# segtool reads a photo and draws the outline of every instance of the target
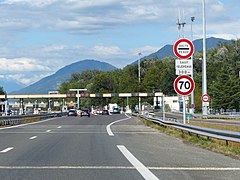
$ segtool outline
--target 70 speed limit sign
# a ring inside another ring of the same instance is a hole
[[[191,77],[186,75],[181,75],[183,76],[179,76],[175,79],[174,84],[174,89],[176,92],[177,93],[184,96],[191,94],[195,87],[195,85],[194,81]]]

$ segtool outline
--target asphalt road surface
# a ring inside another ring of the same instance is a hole
[[[205,150],[185,143],[181,140],[168,136],[146,126],[140,121],[134,118],[130,118],[123,115],[100,115],[88,117],[59,117],[32,124],[10,128],[0,128],[0,180],[83,180],[136,180],[147,179],[151,180],[160,179],[175,179],[179,180],[194,179],[239,179],[240,175],[240,161],[223,155]]]

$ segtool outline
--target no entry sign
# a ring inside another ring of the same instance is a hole
[[[184,96],[191,94],[195,87],[195,85],[194,81],[191,77],[186,75],[181,75],[183,76],[179,76],[175,79],[174,84],[174,88],[176,92],[177,93]]]
[[[192,42],[192,41],[189,40],[185,38],[182,38],[175,42],[173,49],[174,53],[178,58],[183,59],[187,59],[191,57],[193,55],[194,51],[194,46]]]
[[[209,102],[210,100],[210,96],[208,94],[204,94],[203,96],[202,94],[202,102]]]

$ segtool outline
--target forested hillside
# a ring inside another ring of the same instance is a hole
[[[70,88],[87,88],[89,93],[103,93],[110,92],[108,93],[131,92],[147,92],[160,91],[167,95],[176,95],[173,86],[174,79],[176,78],[175,71],[175,57],[170,56],[162,60],[150,60],[146,59],[141,62],[141,82],[139,87],[138,78],[138,69],[137,65],[131,65],[119,70],[103,72],[101,71],[85,71],[80,74],[72,74],[71,80],[68,82],[64,82],[60,87],[60,93],[67,93]],[[207,81],[208,93],[211,97],[210,106],[216,109],[235,109],[239,110],[240,98],[240,80],[239,76],[240,68],[240,40],[236,41],[233,41],[232,44],[220,44],[219,47],[212,49],[207,52]],[[195,93],[196,108],[199,112],[201,109],[202,81],[202,52],[198,52],[194,54],[194,79],[196,84]],[[105,103],[114,101],[123,104],[125,100],[115,98],[111,99],[102,99]],[[100,100],[93,99],[82,101],[90,105],[98,105]],[[137,99],[132,98],[129,101],[133,108],[137,103]],[[143,100],[152,104],[152,98],[147,98]]]

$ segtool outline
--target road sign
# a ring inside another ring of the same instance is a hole
[[[176,75],[191,75],[192,71],[192,64],[191,60],[183,59],[176,59],[175,61]]]
[[[208,94],[204,94],[203,96],[202,94],[202,102],[209,102],[210,100],[210,96]]]
[[[195,87],[195,85],[194,81],[191,77],[186,75],[181,75],[183,76],[179,76],[175,79],[174,84],[174,88],[177,93],[184,96],[191,94]]]
[[[175,74],[178,75],[191,75],[191,69],[187,69],[183,70],[176,69]]]
[[[192,42],[193,41],[187,40],[189,39],[182,38],[175,42],[174,46],[173,47],[174,54],[179,58],[182,59],[187,59],[191,57],[193,55],[194,51],[194,46]]]

